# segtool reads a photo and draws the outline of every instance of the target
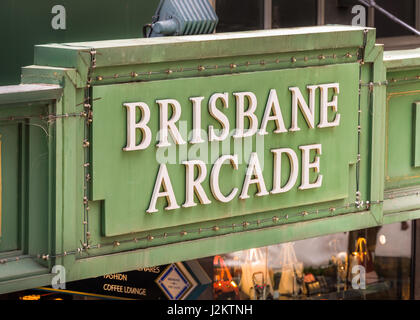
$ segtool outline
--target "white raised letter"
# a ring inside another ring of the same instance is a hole
[[[190,141],[191,144],[203,143],[204,141],[201,136],[201,104],[204,98],[205,97],[193,97],[188,99],[193,102],[193,128],[192,132],[193,136],[191,140]]]
[[[210,177],[210,185],[213,196],[218,200],[225,203],[230,202],[236,195],[239,189],[234,188],[228,196],[225,196],[221,193],[219,185],[219,175],[221,166],[226,160],[230,160],[230,162],[235,170],[238,170],[238,155],[224,155],[215,161]]]
[[[287,132],[287,129],[285,127],[280,107],[276,90],[271,88],[268,100],[266,106],[265,111],[260,128],[259,133],[260,135],[264,135],[268,134],[266,128],[268,121],[273,120],[275,121],[277,129],[273,133],[280,133]],[[273,111],[273,115],[270,116],[271,111]]]
[[[313,188],[317,188],[321,186],[323,177],[320,173],[315,183],[310,183],[309,181],[310,173],[309,171],[312,167],[318,173],[320,169],[320,160],[318,155],[322,155],[321,144],[315,144],[313,145],[308,145],[299,147],[302,151],[302,183],[299,187],[300,190],[308,189]],[[317,156],[316,154],[314,162],[310,163],[310,158],[309,160],[311,150],[316,150]]]
[[[179,145],[186,143],[182,138],[180,133],[175,124],[179,119],[181,115],[181,105],[177,100],[173,99],[167,99],[163,100],[156,100],[156,103],[158,103],[160,108],[160,119],[159,142],[156,147],[167,147],[171,145],[168,141],[168,131],[169,131],[175,143]],[[168,119],[168,106],[171,105],[173,112],[171,119]]]
[[[250,158],[248,166],[246,175],[241,194],[239,197],[241,199],[245,199],[249,198],[248,191],[250,184],[257,184],[258,191],[257,196],[262,196],[270,194],[267,191],[262,173],[262,172],[258,157],[256,152],[252,152]],[[250,178],[255,175],[254,179]]]
[[[178,209],[179,207],[176,201],[175,195],[173,189],[169,176],[166,165],[161,163],[159,170],[156,180],[151,200],[148,208],[145,212],[152,213],[157,212],[156,205],[157,199],[160,197],[166,197],[168,205],[164,210],[171,210]],[[163,187],[164,191],[160,191],[161,187]]]
[[[183,163],[186,167],[186,202],[181,206],[186,207],[192,207],[197,205],[194,200],[194,191],[195,191],[199,200],[201,204],[209,204],[212,202],[208,198],[201,184],[205,180],[207,173],[206,165],[203,161],[199,160],[191,160],[189,161],[184,161]],[[198,177],[194,181],[194,169],[196,166],[198,169]]]
[[[250,92],[241,92],[232,94],[236,97],[236,134],[232,137],[236,138],[249,137],[253,135],[257,132],[258,128],[258,118],[254,113],[257,107],[257,99],[254,93]],[[244,119],[246,116],[249,120],[249,129],[244,130]],[[246,111],[244,110],[245,106],[245,96],[249,103],[248,109]]]
[[[272,194],[283,193],[288,191],[295,185],[298,175],[298,159],[296,153],[292,149],[288,148],[283,148],[279,149],[274,149],[270,151],[274,154],[273,184],[273,188],[271,192]],[[290,173],[288,181],[284,187],[281,187],[281,161],[282,153],[284,153],[288,156],[290,164]]]
[[[337,104],[338,106],[337,98],[338,100],[337,94],[339,94],[339,83],[330,83],[332,84],[319,85],[321,91],[320,98],[320,122],[317,128],[321,128],[338,126],[340,121],[340,114],[338,113],[336,114],[335,119],[331,122],[328,121],[328,108],[331,107],[334,112],[337,112]],[[328,101],[328,92],[329,88],[333,88],[335,93],[332,101]]]
[[[228,93],[215,93],[210,97],[209,104],[209,112],[222,126],[222,132],[219,136],[215,134],[215,130],[214,130],[213,126],[209,126],[208,131],[209,129],[209,141],[223,141],[228,136],[229,132],[229,121],[226,115],[217,108],[216,105],[217,100],[220,99],[223,103],[223,108],[228,108]]]
[[[300,128],[298,126],[298,106],[299,106],[307,123],[309,128],[314,128],[315,124],[314,125],[315,117],[315,91],[318,86],[315,85],[311,86],[306,86],[309,91],[309,108],[298,87],[292,87],[288,89],[292,92],[292,122],[291,127],[288,131],[300,131]]]
[[[60,29],[65,30],[66,28],[66,10],[64,6],[62,5],[54,5],[52,8],[51,12],[52,14],[56,14],[53,18],[51,22],[51,25],[54,30],[58,30]]]
[[[152,134],[150,129],[147,125],[150,119],[150,110],[147,104],[142,102],[137,102],[135,103],[127,103],[123,104],[127,109],[127,144],[125,148],[122,149],[125,151],[130,151],[146,149],[150,145],[151,139]],[[136,145],[136,129],[140,129],[143,135],[142,142],[138,145]],[[136,124],[136,109],[137,107],[141,110],[143,115],[141,120]]]

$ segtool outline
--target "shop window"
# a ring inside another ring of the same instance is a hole
[[[277,299],[281,300],[298,299],[329,299],[333,300],[348,299],[381,299],[403,300],[411,298],[412,227],[411,222],[403,222],[384,226],[337,234],[237,252],[221,256],[214,262],[214,299]]]
[[[312,26],[317,24],[317,2],[313,0],[292,1],[274,0],[272,2],[272,28],[293,27]]]
[[[217,28],[217,32],[228,32],[252,30],[264,29],[264,0],[216,0],[216,10],[219,20]]]
[[[365,26],[369,23],[367,21],[368,15],[368,11],[367,7],[363,6],[356,0],[346,0],[348,1],[338,0],[325,0],[324,24],[332,24],[351,25],[355,23]],[[359,14],[361,19],[353,22],[353,18]],[[360,12],[360,7],[362,7],[363,12]]]
[[[415,1],[405,1],[383,0],[376,0],[376,3],[383,8],[409,25],[415,28]],[[379,12],[375,12],[374,25],[377,29],[377,37],[390,37],[399,36],[412,35],[414,34],[399,24],[393,21],[389,18]]]

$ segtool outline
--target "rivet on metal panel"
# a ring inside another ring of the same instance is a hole
[[[187,233],[186,231],[182,231],[180,234],[182,235],[180,236],[184,236],[188,234]]]
[[[230,64],[230,68],[233,69],[237,67],[237,65],[235,64]]]
[[[96,80],[101,81],[103,80],[103,77],[102,76],[98,76],[97,75]]]
[[[275,215],[272,219],[274,223],[278,222],[279,220],[280,219],[276,216]]]
[[[89,141],[85,140],[83,142],[83,147],[86,148],[90,146],[90,145]]]
[[[291,60],[292,63],[294,63],[298,60],[294,57],[292,57]]]
[[[219,229],[219,227],[218,226],[214,226],[213,229],[214,231],[218,231]]]

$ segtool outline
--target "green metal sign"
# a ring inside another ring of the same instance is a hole
[[[51,284],[53,266],[63,266],[67,282],[279,243],[376,226],[419,217],[418,190],[419,136],[418,51],[406,58],[397,54],[384,62],[382,45],[375,45],[375,29],[341,26],[324,26],[239,33],[41,45],[35,47],[35,64],[22,69],[22,87],[0,91],[1,181],[0,293]]]
[[[358,64],[340,64],[331,66],[269,71],[184,79],[101,86],[94,87],[92,170],[92,200],[103,200],[105,236],[142,231],[251,214],[258,212],[347,198],[350,191],[349,166],[357,161],[357,142]]]

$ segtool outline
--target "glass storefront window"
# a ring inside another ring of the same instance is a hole
[[[317,24],[317,2],[312,0],[292,1],[272,0],[272,28],[295,27],[312,26]]]
[[[264,29],[264,0],[216,0],[216,10],[219,20],[217,28],[217,32],[231,32]]]
[[[383,8],[406,23],[415,28],[415,1],[412,0],[408,1],[379,0],[376,0],[376,3]],[[413,33],[379,12],[375,12],[374,24],[377,29],[377,38],[386,37],[393,37],[398,36],[413,35]]]
[[[214,269],[214,299],[277,299],[281,300],[296,299],[390,299],[395,300],[410,299],[412,223],[404,222],[384,226],[330,235],[260,248],[236,252],[219,257]],[[226,285],[223,292],[216,289],[222,285],[220,281],[225,279]]]

